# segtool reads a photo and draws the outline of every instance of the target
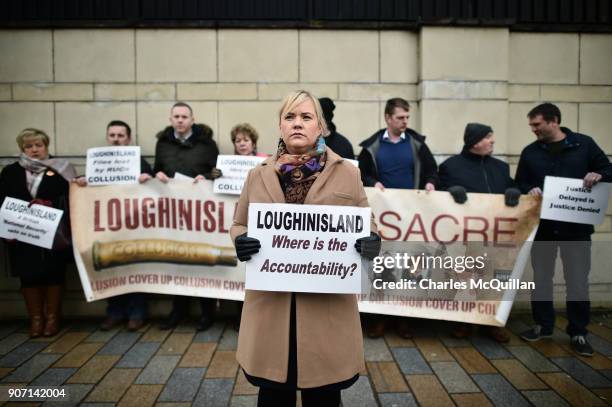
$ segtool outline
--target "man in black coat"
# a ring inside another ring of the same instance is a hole
[[[439,189],[449,191],[453,197],[456,203],[462,204],[467,201],[467,192],[497,194],[505,194],[505,201],[507,206],[517,206],[521,192],[514,187],[514,182],[510,176],[509,165],[499,159],[492,157],[495,142],[493,130],[490,126],[478,123],[467,123],[464,134],[464,146],[461,153],[445,160],[439,167],[439,176],[440,180]],[[487,327],[487,333],[498,342],[507,342],[511,338],[504,328],[494,327]],[[471,330],[471,324],[457,324],[452,332],[454,336],[460,338],[468,336]]]
[[[464,146],[460,154],[450,157],[439,166],[439,175],[440,181],[438,189],[447,190],[454,186],[461,186],[468,192],[498,194],[502,194],[509,188],[514,187],[514,182],[510,176],[510,172],[508,164],[492,156],[495,142],[493,131],[490,126],[478,123],[467,123],[464,134]]]
[[[157,134],[154,169],[156,178],[163,182],[167,182],[178,173],[193,178],[197,181],[205,178],[212,179],[221,174],[218,170],[214,171],[219,150],[213,138],[213,130],[205,124],[195,124],[195,120],[191,106],[182,102],[178,102],[172,105],[170,119],[171,125]],[[190,297],[182,296],[174,296],[172,310],[168,318],[162,325],[162,329],[169,329],[176,326],[187,317]],[[202,314],[197,323],[197,330],[205,330],[211,327],[214,321],[214,313],[216,306],[216,299],[210,298],[199,298],[200,305]]]
[[[566,331],[570,337],[573,349],[579,354],[585,356],[592,356],[593,350],[587,339],[587,326],[590,320],[590,308],[588,278],[591,261],[591,235],[594,231],[593,225],[542,219],[540,223],[532,249],[531,258],[534,274],[535,289],[532,295],[532,313],[536,325],[531,329],[522,333],[521,338],[528,341],[533,341],[552,336],[554,327],[555,315],[553,304],[553,278],[557,253],[560,251],[567,291],[566,304],[568,324]],[[545,103],[537,106],[528,113],[529,126],[538,139],[526,147],[521,154],[515,179],[522,192],[541,197],[545,176],[551,176],[582,179],[584,188],[590,188],[598,182],[612,182],[612,166],[606,155],[591,137],[574,132],[567,128],[561,126],[561,113],[558,107],[550,103]]]
[[[335,106],[334,102],[329,98],[319,98],[325,120],[330,133],[324,138],[326,146],[330,148],[337,154],[343,158],[354,160],[355,158],[353,147],[349,140],[344,136],[336,131],[336,127],[333,121]]]
[[[386,103],[384,116],[387,127],[378,131],[360,144],[362,148],[358,158],[362,179],[364,186],[373,186],[381,190],[387,188],[435,190],[438,181],[437,170],[437,165],[431,152],[425,143],[425,137],[408,127],[409,113],[410,107],[408,101],[401,98],[391,98]],[[380,337],[384,334],[385,320],[383,316],[371,316],[366,331],[367,335],[372,338]],[[399,318],[396,324],[396,328],[398,335],[404,338],[411,338],[411,334],[407,318]]]

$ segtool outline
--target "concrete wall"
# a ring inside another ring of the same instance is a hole
[[[496,132],[496,154],[509,161],[514,169],[521,149],[534,139],[527,125],[526,112],[541,100],[558,103],[562,110],[564,125],[592,136],[607,153],[612,155],[612,34],[549,34],[509,32],[507,28],[461,28],[425,27],[420,32],[341,30],[261,30],[227,29],[217,30],[175,29],[2,30],[0,35],[0,165],[10,163],[17,152],[14,137],[24,127],[40,127],[52,137],[51,153],[69,157],[82,169],[84,149],[103,144],[105,123],[114,118],[130,122],[145,156],[153,155],[156,132],[168,123],[169,107],[177,100],[187,101],[194,107],[196,119],[211,126],[222,153],[232,153],[229,131],[235,123],[248,121],[260,131],[259,151],[274,152],[278,135],[278,110],[281,99],[288,91],[303,87],[318,96],[328,96],[336,101],[335,124],[353,143],[357,152],[357,144],[382,126],[384,102],[388,97],[401,96],[412,102],[411,126],[427,135],[429,144],[439,161],[461,149],[463,128],[469,120],[490,123]],[[612,281],[602,262],[594,267],[592,278],[607,290]],[[612,219],[609,215],[594,239],[612,242]],[[2,279],[0,287],[14,288],[14,282]]]

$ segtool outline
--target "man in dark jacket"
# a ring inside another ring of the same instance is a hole
[[[450,157],[440,165],[439,170],[440,183],[438,189],[450,191],[456,203],[462,204],[467,201],[467,192],[497,194],[505,194],[505,201],[507,206],[517,206],[521,192],[514,187],[514,182],[510,176],[509,165],[499,159],[492,157],[495,142],[493,130],[490,126],[478,123],[467,123],[464,134],[464,146],[460,154]],[[507,342],[511,338],[504,328],[487,326],[487,333],[498,342]],[[453,330],[453,336],[460,338],[468,336],[472,326],[468,324],[457,324]]]
[[[533,341],[552,336],[554,327],[555,313],[552,300],[553,290],[552,283],[557,253],[560,250],[567,290],[566,301],[568,325],[566,331],[571,338],[571,345],[577,353],[586,356],[592,356],[593,350],[586,337],[588,332],[586,328],[590,320],[590,306],[588,286],[588,277],[591,261],[591,234],[595,231],[592,225],[552,220],[541,220],[532,250],[531,259],[534,272],[535,289],[532,295],[532,311],[536,326],[521,334],[521,338],[528,341]],[[591,137],[574,132],[567,128],[560,127],[561,113],[557,106],[550,103],[545,103],[537,106],[528,113],[529,125],[538,139],[526,147],[521,154],[515,179],[521,191],[541,197],[545,176],[551,176],[583,179],[583,187],[590,188],[599,181],[612,182],[612,166],[608,158]]]
[[[146,297],[144,293],[131,293],[108,298],[107,317],[100,325],[100,329],[104,331],[109,330],[122,323],[127,318],[128,321],[127,326],[128,331],[136,331],[143,326],[147,316],[147,310]],[[128,146],[132,143],[131,134],[131,128],[126,122],[119,120],[113,120],[106,126],[106,141],[109,146]],[[145,182],[153,176],[152,169],[148,162],[141,156],[140,161],[140,171],[139,182]],[[83,187],[87,185],[86,177],[82,176],[75,180],[78,185]]]
[[[171,109],[170,122],[172,124],[157,134],[158,140],[156,146],[154,169],[156,178],[163,182],[167,181],[178,173],[193,178],[197,181],[205,178],[210,179],[214,178],[216,161],[219,151],[213,137],[212,129],[204,124],[196,124],[192,109],[188,104],[181,102],[176,102]],[[173,308],[168,318],[162,325],[162,329],[169,329],[176,326],[187,317],[190,297],[182,296],[174,296],[173,303]],[[208,298],[199,299],[202,314],[198,321],[197,330],[206,330],[213,324],[216,299]]]
[[[464,134],[464,147],[460,154],[450,157],[441,164],[439,170],[440,183],[438,189],[447,190],[453,186],[461,186],[468,192],[498,194],[502,194],[509,188],[514,187],[514,182],[510,176],[510,172],[508,164],[492,156],[495,142],[493,131],[490,126],[477,123],[467,123]]]
[[[409,112],[410,108],[409,103],[401,98],[391,98],[386,103],[384,116],[387,127],[378,131],[360,144],[362,148],[358,158],[362,179],[364,186],[373,186],[381,190],[389,188],[434,190],[438,181],[437,172],[437,165],[431,152],[425,143],[425,137],[408,127]],[[384,335],[385,321],[383,317],[373,316],[367,326],[367,336],[374,338]],[[396,329],[399,336],[410,339],[411,335],[406,317],[397,320]]]
[[[408,127],[409,111],[410,107],[408,102],[401,98],[392,98],[387,101],[384,114],[387,127],[378,131],[360,144],[362,148],[358,158],[364,186],[373,186],[382,190],[386,188],[419,189],[434,190],[438,181],[437,172],[437,165],[431,152],[425,143],[425,137]]]
[[[101,330],[108,330],[119,324],[126,318],[128,318],[127,329],[131,331],[136,331],[142,327],[147,316],[146,294],[142,293],[131,293],[108,298],[107,317],[100,326]],[[131,127],[126,123],[119,120],[113,120],[107,125],[106,138],[107,144],[111,146],[127,146],[131,144]],[[139,181],[143,182],[151,178],[153,174],[152,168],[146,160],[141,156],[141,165]]]
[[[349,140],[344,136],[336,131],[336,127],[333,121],[335,106],[334,102],[329,98],[324,97],[319,99],[323,112],[324,117],[329,131],[329,135],[325,136],[325,143],[327,147],[331,148],[335,153],[344,158],[354,160],[355,158],[353,147]]]

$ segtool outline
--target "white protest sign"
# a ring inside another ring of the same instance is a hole
[[[9,197],[6,197],[0,211],[0,237],[8,239],[15,239],[27,243],[49,249],[52,247],[56,231],[64,211],[42,205],[35,204],[30,207],[28,202]]]
[[[188,180],[192,181],[195,179],[192,177],[190,177],[178,172],[175,172],[173,179],[176,180]]]
[[[543,199],[540,218],[545,219],[556,220],[568,222],[588,224],[599,224],[603,222],[607,207],[610,194],[610,183],[598,183],[592,189],[584,188],[582,179],[576,179],[546,176],[544,184]]]
[[[236,195],[240,195],[245,181],[249,171],[267,158],[265,157],[234,155],[218,155],[216,167],[222,171],[223,176],[214,180],[214,193],[219,193]]]
[[[249,207],[248,236],[259,239],[262,248],[246,264],[246,289],[270,291],[282,291],[328,293],[361,293],[361,257],[354,247],[355,242],[358,238],[370,235],[370,223],[371,209],[345,206],[274,204],[251,203]]]
[[[86,174],[86,178],[88,185],[106,185],[129,184],[137,184],[141,169],[140,166],[140,146],[108,146],[104,147],[91,148],[87,150]]]

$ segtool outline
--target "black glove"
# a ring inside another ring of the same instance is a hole
[[[467,197],[466,190],[463,186],[461,186],[455,185],[457,186],[452,186],[448,188],[448,192],[452,195],[453,198],[456,203],[461,204],[465,203],[467,201]]]
[[[246,233],[237,236],[235,240],[235,246],[238,259],[243,262],[251,259],[251,255],[258,253],[261,246],[260,241],[255,238],[248,237]]]
[[[505,201],[505,205],[510,207],[514,207],[518,205],[521,194],[520,190],[516,188],[507,188],[504,193]]]
[[[222,177],[223,175],[221,170],[215,167],[209,173],[205,174],[204,175],[205,178],[209,180],[213,180]]]
[[[362,256],[367,258],[371,260],[375,257],[379,255],[381,247],[381,239],[379,235],[371,231],[371,236],[367,237],[358,238],[355,244],[355,248]]]

